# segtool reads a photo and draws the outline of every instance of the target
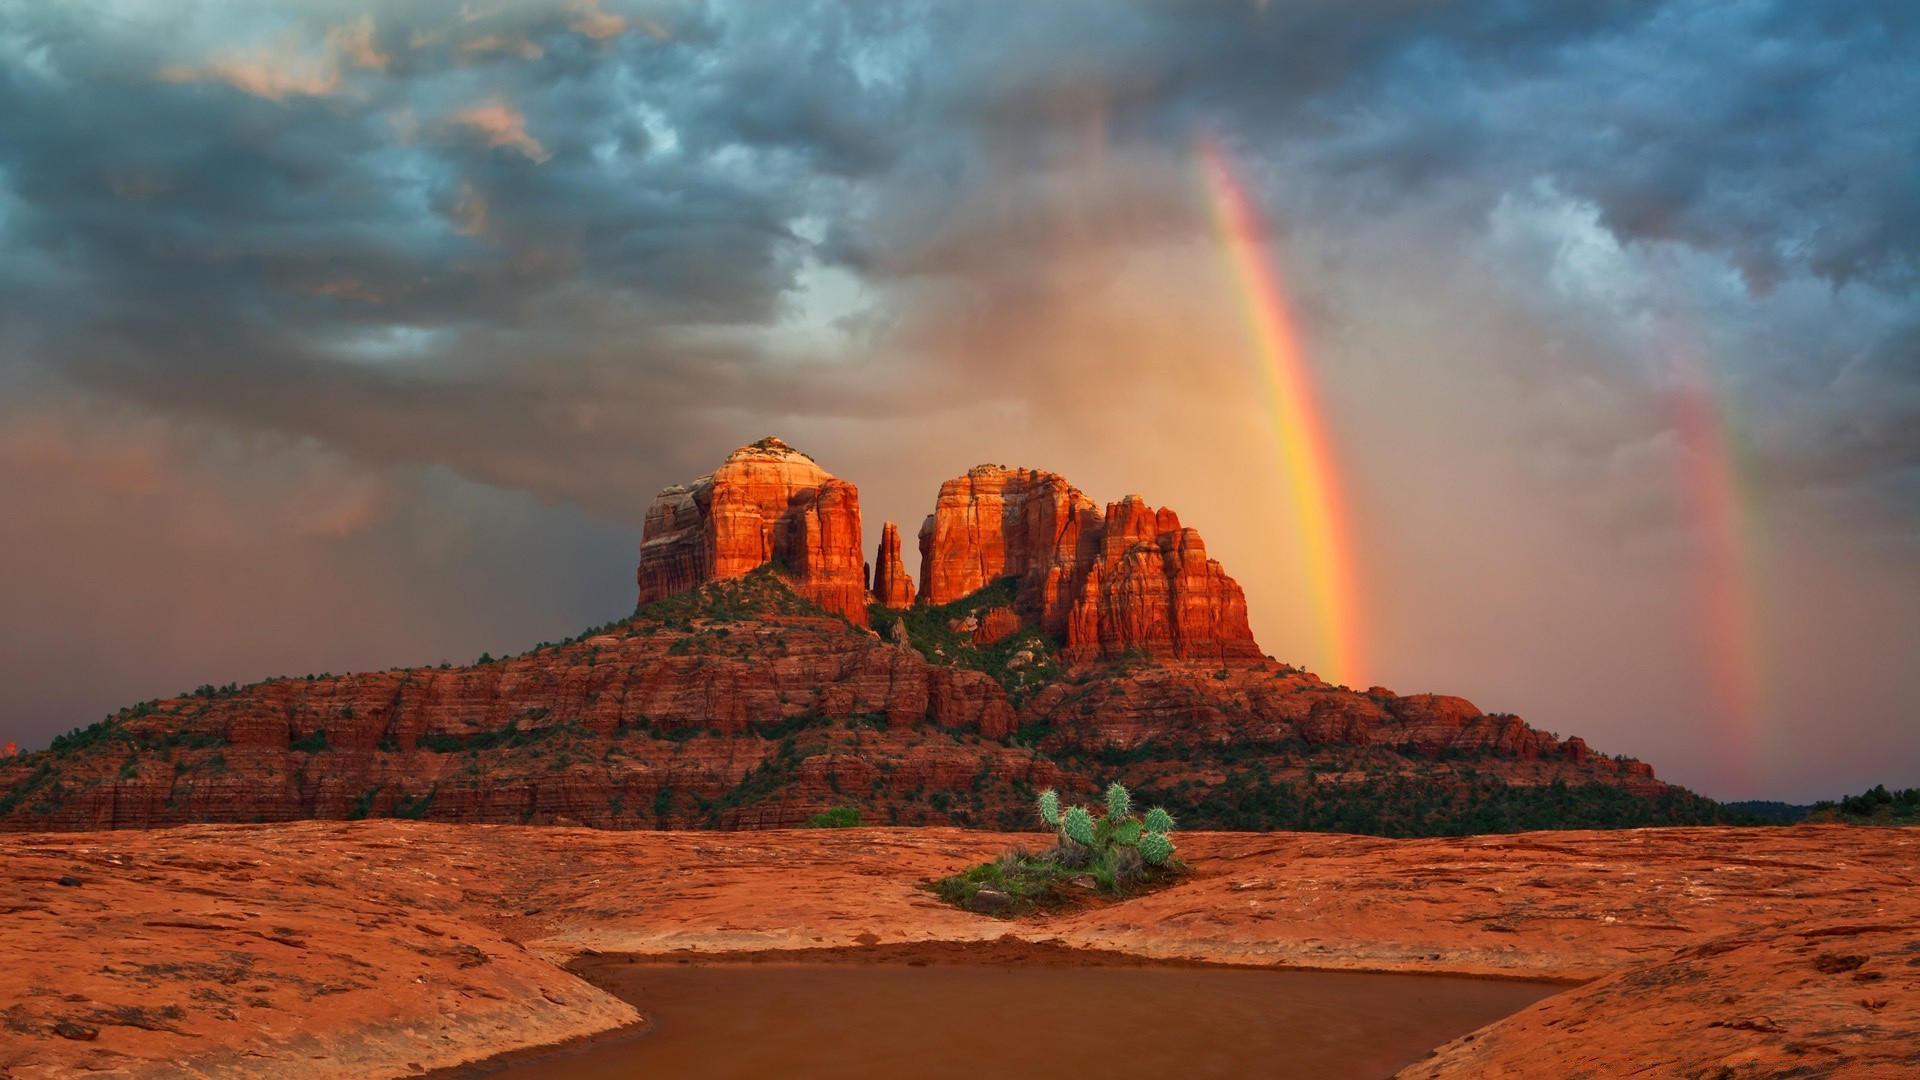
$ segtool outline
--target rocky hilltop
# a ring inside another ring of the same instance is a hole
[[[662,491],[647,511],[638,574],[640,605],[630,618],[512,656],[468,665],[280,678],[142,703],[56,740],[50,750],[0,761],[0,829],[118,829],[175,823],[381,817],[636,828],[789,826],[833,806],[855,806],[872,823],[1024,826],[1036,788],[1087,794],[1118,778],[1200,826],[1312,828],[1395,834],[1715,821],[1715,805],[1658,780],[1644,763],[1604,756],[1457,697],[1337,687],[1262,654],[1249,631],[1243,593],[1175,514],[1131,496],[1102,509],[1057,474],[984,465],[944,484],[920,537],[921,587],[911,587],[889,522],[868,583],[856,488],[776,438],[740,448],[709,476]]]
[[[1102,510],[1058,473],[982,465],[941,486],[935,509],[920,530],[921,597],[932,605],[952,602],[1006,578],[1015,581],[1014,610],[1063,642],[1069,661],[1111,660],[1133,654],[1181,660],[1246,660],[1263,656],[1249,629],[1244,593],[1207,552],[1197,531],[1183,528],[1172,509],[1154,509],[1134,494]]]
[[[826,472],[812,458],[772,436],[735,450],[717,470],[686,485],[669,486],[658,494],[646,513],[638,572],[639,605],[679,594],[707,582],[735,579],[769,563],[783,566],[794,591],[857,625],[866,626],[867,588],[857,487]]]

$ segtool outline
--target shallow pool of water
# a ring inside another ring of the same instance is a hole
[[[1048,1077],[1381,1077],[1423,1057],[1430,1049],[1562,989],[1548,984],[1440,977],[1178,967],[1049,967],[961,964],[667,963],[595,964],[592,980],[636,1005],[650,1020],[646,1033],[505,1065],[480,1076],[566,1080],[640,1077],[717,1077],[850,1078],[1043,1076]]]

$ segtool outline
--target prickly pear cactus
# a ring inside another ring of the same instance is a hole
[[[1113,839],[1116,844],[1124,846],[1135,845],[1144,831],[1140,821],[1128,819],[1113,827]]]
[[[1108,819],[1116,824],[1129,815],[1131,811],[1131,797],[1126,788],[1117,781],[1111,783],[1106,790],[1105,797]]]
[[[1062,826],[1068,838],[1083,845],[1092,846],[1094,842],[1094,832],[1092,816],[1084,807],[1075,806],[1066,810],[1062,817]]]
[[[1136,848],[1148,864],[1156,866],[1164,865],[1172,856],[1174,848],[1172,841],[1162,832],[1148,832],[1140,838]]]
[[[1156,833],[1167,834],[1175,830],[1176,824],[1170,813],[1163,808],[1155,807],[1148,811],[1145,817],[1145,827],[1147,831]]]
[[[1038,810],[1041,818],[1047,825],[1058,828],[1061,823],[1061,814],[1058,794],[1054,789],[1048,788],[1039,793],[1038,800]]]

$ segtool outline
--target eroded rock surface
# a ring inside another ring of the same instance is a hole
[[[1920,954],[1909,931],[1920,919],[1920,839],[1915,830],[1832,826],[1572,832],[1400,841],[1337,835],[1187,833],[1177,838],[1195,876],[1168,890],[1054,919],[1010,923],[946,906],[917,886],[1041,837],[935,828],[641,834],[383,821],[187,827],[153,832],[0,836],[0,903],[10,927],[0,938],[0,1070],[20,1078],[118,1070],[118,1075],[396,1076],[630,1023],[634,1012],[554,965],[588,951],[719,954],[1016,938],[1112,953],[1254,965],[1592,979],[1447,1047],[1408,1076],[1612,1076],[1646,1064],[1650,1075],[1908,1075],[1920,1050]],[[60,1024],[99,1029],[91,1042],[62,1037]]]

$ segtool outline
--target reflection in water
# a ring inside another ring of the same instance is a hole
[[[1444,977],[1157,967],[1044,967],[935,964],[931,966],[780,963],[640,964],[595,966],[592,979],[640,1007],[651,1021],[649,1033],[509,1066],[489,1076],[589,1080],[636,1077],[711,1077],[856,1078],[1037,1076],[1058,1077],[1382,1077],[1424,1056],[1428,1050],[1558,991],[1553,985]]]

